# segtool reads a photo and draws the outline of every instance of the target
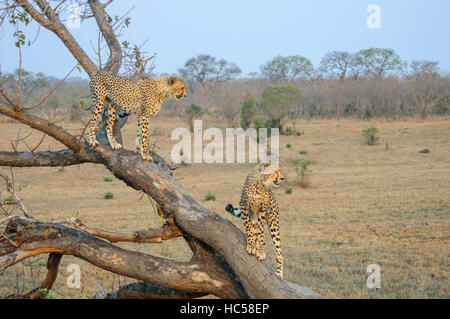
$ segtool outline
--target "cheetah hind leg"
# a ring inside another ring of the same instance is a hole
[[[247,252],[251,255],[257,256],[257,251],[258,245],[257,247],[258,233],[258,224],[257,220],[252,220],[251,223],[249,235],[247,238]]]
[[[108,116],[106,128],[107,135],[112,148],[112,149],[117,150],[121,149],[122,145],[116,141],[113,135],[113,126],[115,121],[116,115],[116,111],[114,107],[109,103],[105,101],[108,107]]]
[[[264,221],[265,223],[264,217],[259,217],[258,215],[258,222],[259,230],[257,235],[256,250],[256,255],[257,259],[261,261],[265,259],[265,251],[264,232]]]
[[[280,230],[278,218],[278,215],[274,215],[270,218],[269,225],[271,233],[271,237],[272,237],[276,252],[276,258],[277,264],[275,274],[281,279],[283,279],[283,257],[281,249]]]
[[[138,119],[137,133],[135,141],[136,145],[136,150],[138,154],[141,154],[142,144],[142,140],[141,127],[140,116]]]
[[[96,129],[99,118],[103,108],[103,104],[101,103],[101,99],[97,98],[94,94],[93,99],[93,103],[94,107],[93,111],[93,115],[88,125],[89,126],[88,141],[92,148],[94,148],[99,145],[99,143],[96,138]]]

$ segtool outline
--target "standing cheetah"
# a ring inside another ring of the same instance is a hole
[[[235,216],[243,219],[246,231],[247,243],[247,251],[250,255],[254,255],[260,260],[265,259],[264,222],[268,223],[276,251],[276,257],[277,263],[276,270],[276,274],[281,280],[283,277],[283,258],[281,248],[279,221],[279,208],[274,194],[269,188],[271,184],[279,185],[283,179],[281,166],[265,163],[257,166],[248,174],[241,193],[240,205],[240,209],[234,207],[230,204],[226,205],[226,210]]]
[[[119,76],[113,75],[105,71],[100,71],[91,79],[90,88],[94,106],[93,111],[94,115],[89,124],[89,136],[90,144],[94,147],[98,145],[95,135],[96,126],[105,104],[108,109],[108,117],[106,129],[108,138],[113,149],[120,149],[122,146],[114,140],[113,131],[113,126],[116,116],[116,112],[112,104],[113,103],[118,107],[126,112],[136,113],[139,116],[138,121],[138,132],[136,142],[138,153],[140,153],[143,159],[147,161],[152,161],[152,157],[148,154],[149,148],[149,138],[148,134],[149,122],[150,117],[159,111],[164,100],[168,98],[176,98],[178,101],[186,96],[186,87],[184,82],[180,79],[174,76],[170,76],[151,79],[144,79],[134,82],[127,78]]]

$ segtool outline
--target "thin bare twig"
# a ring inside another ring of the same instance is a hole
[[[29,107],[22,107],[21,110],[29,110],[35,108],[45,102],[54,91],[59,88],[62,84],[69,76],[74,70],[78,65],[78,64],[71,69],[63,79],[59,81],[55,87],[40,101]]]
[[[0,177],[4,179],[6,186],[7,191],[9,192],[23,213],[25,217],[30,218],[32,218],[32,216],[28,211],[23,203],[16,193],[15,190],[15,182],[12,167],[10,167],[11,175],[11,183],[9,180],[8,176],[5,175],[0,173]]]

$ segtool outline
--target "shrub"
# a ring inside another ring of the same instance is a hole
[[[292,194],[292,190],[293,192],[292,188],[286,188],[285,191],[286,194]]]
[[[253,120],[256,114],[255,107],[256,100],[255,99],[250,93],[247,97],[247,99],[243,102],[240,113],[241,119],[241,126],[243,129],[247,129],[249,127]]]
[[[114,193],[109,192],[105,193],[104,198],[105,199],[113,199],[114,195],[112,194]]]
[[[58,170],[58,173],[63,173],[64,171],[64,167],[60,167]]]
[[[300,92],[297,88],[288,85],[284,86],[279,86],[275,85],[264,88],[261,99],[259,104],[266,118],[269,119],[271,127],[278,127],[280,131],[280,134],[285,134],[284,126],[285,124],[285,120],[292,108],[298,106],[303,98]]]
[[[293,129],[289,127],[288,126],[284,132],[284,135],[288,135],[289,136],[293,134]]]
[[[253,121],[253,124],[257,132],[257,142],[259,142],[259,129],[262,128],[267,128],[267,137],[270,137],[271,135],[271,127],[264,119],[260,117],[256,117]]]
[[[187,116],[187,120],[189,124],[190,130],[192,133],[194,130],[194,118],[202,115],[203,113],[202,108],[199,106],[195,104],[191,104],[190,106],[185,109],[185,113]]]
[[[371,127],[364,129],[362,133],[365,143],[369,145],[375,145],[379,138],[377,135],[379,131],[377,128],[372,126],[373,127]]]
[[[299,154],[303,155],[307,155],[309,153],[305,150],[301,150],[300,152],[299,150]]]
[[[48,299],[62,299],[63,297],[54,292],[53,291],[46,288],[41,288],[43,289],[39,289],[39,294],[41,298]]]
[[[286,144],[287,149],[288,148],[291,148],[292,145],[288,143],[289,144]]]
[[[316,163],[315,161],[311,160],[293,160],[292,162],[297,175],[296,179],[296,183],[303,188],[307,188],[311,186],[311,176],[312,172],[309,168],[309,166]]]
[[[28,186],[28,182],[23,183],[19,184],[16,186],[16,190],[19,191],[20,191]]]
[[[209,193],[205,196],[204,200],[207,201],[212,201],[210,200],[214,201],[216,200],[216,196],[211,193]]]
[[[373,112],[372,108],[368,107],[366,107],[364,113],[364,117],[366,120],[370,120],[373,116]]]
[[[3,201],[4,204],[16,204],[16,200],[12,197],[14,196],[8,196],[4,198]]]
[[[419,153],[421,153],[425,154],[430,152],[430,150],[426,148],[419,151]]]
[[[297,136],[299,136],[303,135],[303,132],[298,132],[297,130],[296,135]]]
[[[103,177],[103,180],[106,182],[112,182],[113,179],[110,177]]]

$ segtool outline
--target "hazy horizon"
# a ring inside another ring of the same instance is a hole
[[[134,1],[114,2],[107,7],[108,14],[121,16],[135,4],[134,10],[130,12],[131,23],[118,40],[140,45],[147,40],[143,50],[150,54],[157,53],[155,73],[176,73],[188,58],[204,53],[233,62],[242,69],[241,77],[245,77],[251,72],[258,72],[261,65],[277,55],[301,55],[310,59],[317,68],[324,53],[334,50],[353,52],[372,47],[391,48],[405,61],[422,60],[439,61],[442,72],[450,72],[450,1],[436,0],[430,4],[423,1],[365,1],[351,0],[341,3],[326,1],[307,2],[288,0],[275,2],[267,0],[259,1],[239,1],[217,2],[198,0],[193,4],[180,1],[162,2]],[[56,36],[42,27],[39,36],[31,46],[22,46],[22,65],[25,69],[62,78],[77,63]],[[18,67],[18,55],[13,36],[14,29],[6,22],[0,40],[1,47],[0,62],[2,72],[11,72]],[[93,18],[82,22],[81,27],[69,29],[92,60],[97,58],[90,42],[96,43],[98,32]],[[381,28],[369,28],[365,22],[370,15],[366,10],[369,4],[377,4],[381,10]],[[37,24],[33,22],[23,29],[28,39],[33,41],[38,30]],[[87,78],[86,73],[76,71],[71,75]]]

